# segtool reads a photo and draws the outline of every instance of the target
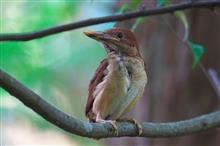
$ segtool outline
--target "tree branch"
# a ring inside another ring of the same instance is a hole
[[[199,0],[198,1],[194,1],[163,7],[155,8],[151,9],[132,12],[116,15],[102,17],[89,19],[71,23],[62,25],[60,26],[53,27],[46,29],[34,32],[25,33],[11,34],[0,34],[0,41],[27,41],[35,39],[40,38],[58,33],[67,31],[92,25],[99,24],[116,21],[120,21],[139,17],[142,17],[168,13],[173,13],[174,11],[183,10],[191,8],[210,8],[219,7],[220,5],[220,1],[218,0],[206,0],[208,1],[201,0],[203,1]]]
[[[217,95],[218,95],[220,101],[220,79],[217,74],[217,73],[214,69],[210,68],[209,70],[208,68],[208,76],[210,77],[210,81],[212,82],[214,89],[215,90]]]
[[[81,136],[85,137],[94,138],[99,138],[116,137],[129,136],[131,137],[138,136],[138,131],[134,124],[126,122],[118,122],[117,124],[119,132],[118,136],[114,135],[114,130],[110,123],[92,123],[86,122],[70,116],[61,111],[45,101],[38,95],[23,85],[15,79],[0,69],[0,86],[13,96],[17,98],[27,106],[44,118],[46,120],[60,128],[71,133]],[[153,123],[147,122],[141,123],[143,129],[143,133],[140,137],[169,137],[186,135],[195,133],[207,130],[213,128],[220,127],[220,111],[205,115],[187,120],[180,121],[176,122],[164,123]]]

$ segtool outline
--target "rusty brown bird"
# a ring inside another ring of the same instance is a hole
[[[134,35],[130,30],[126,29],[117,28],[113,28],[105,31],[91,32],[84,32],[85,35],[98,41],[102,43],[107,52],[107,57],[101,62],[94,75],[89,85],[89,92],[86,106],[85,110],[85,114],[91,121],[96,122],[114,121],[114,120],[123,119],[123,116],[127,113],[133,108],[137,101],[143,94],[145,85],[147,82],[147,77],[145,69],[144,62],[141,56],[139,51],[138,44]],[[142,132],[141,126],[134,120],[139,129],[139,134],[143,133]],[[118,130],[114,122],[111,122],[115,129]]]

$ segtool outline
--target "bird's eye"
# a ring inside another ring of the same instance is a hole
[[[116,35],[119,39],[123,38],[123,33],[122,32],[118,32]]]

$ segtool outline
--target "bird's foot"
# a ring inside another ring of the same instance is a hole
[[[101,123],[106,123],[107,122],[111,124],[114,130],[114,135],[117,136],[118,136],[118,128],[116,124],[116,121],[114,120],[104,120],[100,119],[95,121]]]
[[[143,133],[143,129],[141,125],[136,119],[132,118],[130,119],[117,119],[116,121],[126,122],[130,122],[133,123],[137,128],[138,130],[138,134],[140,137]]]

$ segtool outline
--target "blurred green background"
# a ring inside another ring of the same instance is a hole
[[[105,50],[96,42],[83,35],[83,31],[90,30],[100,30],[112,27],[112,23],[107,24],[88,27],[51,36],[26,42],[1,42],[1,63],[0,68],[12,75],[17,79],[28,87],[32,89],[46,100],[65,112],[81,119],[86,120],[84,116],[84,106],[86,101],[88,84],[91,77],[99,63],[105,55]],[[37,31],[42,29],[88,18],[109,15],[113,13],[109,8],[114,4],[114,1],[106,3],[97,3],[90,1],[72,1],[64,0],[55,2],[43,1],[12,1],[1,1],[1,33],[13,33]],[[8,93],[1,89],[1,107],[2,115],[1,123],[3,127],[1,127],[3,144],[28,144],[44,144],[45,142],[32,138],[33,131],[44,134],[48,132],[52,132],[54,136],[62,134],[63,138],[68,143],[76,143],[76,145],[96,145],[98,142],[85,138],[83,138],[72,135],[57,128],[44,120],[28,108],[15,98],[11,97]],[[52,136],[47,140],[49,144],[55,144],[60,140]],[[24,134],[22,139],[14,135],[13,133],[21,134],[21,128]]]

